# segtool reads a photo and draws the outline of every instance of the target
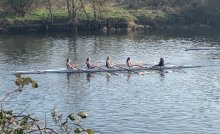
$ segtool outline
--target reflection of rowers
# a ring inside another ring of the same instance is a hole
[[[128,57],[126,61],[126,63],[128,67],[132,67],[136,66],[139,67],[143,67],[141,65],[137,64],[132,64],[130,60],[130,57]]]
[[[87,58],[86,61],[86,65],[88,69],[91,69],[97,67],[97,65],[95,65],[90,62],[90,58]]]

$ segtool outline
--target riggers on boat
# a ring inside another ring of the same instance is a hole
[[[186,48],[186,51],[195,50],[220,50],[220,47],[200,47],[196,48]]]
[[[170,66],[153,66],[133,67],[120,67],[108,68],[104,66],[101,66],[97,68],[90,68],[92,69],[84,68],[76,68],[72,69],[62,68],[57,69],[39,70],[21,71],[16,71],[12,73],[14,74],[35,74],[52,73],[87,73],[104,72],[124,72],[143,71],[160,70],[175,69],[192,68],[203,67],[201,66],[189,66],[191,65],[185,66],[180,66],[172,65]]]

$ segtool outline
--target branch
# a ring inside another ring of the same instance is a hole
[[[81,5],[85,14],[86,14],[88,21],[90,21],[90,19],[88,13],[86,11],[83,3],[82,0],[80,0]]]
[[[42,134],[43,132],[42,131],[47,131],[48,130],[54,133],[55,134],[59,134],[52,129],[50,128],[39,128],[37,129],[33,129],[27,132],[28,133],[37,132],[35,131],[40,131]]]
[[[30,105],[29,103],[24,110],[17,115],[20,116],[23,112],[27,110],[27,109]]]
[[[18,116],[15,116],[15,118],[11,121],[14,122],[15,121],[17,117],[20,117],[23,112],[27,110],[27,108],[31,105],[29,104],[23,111],[18,114]],[[9,124],[5,127],[7,127],[11,124]],[[30,115],[26,116],[29,117],[29,116]]]
[[[9,92],[5,94],[5,97],[0,100],[0,102],[2,102],[11,94],[18,91],[19,90],[14,90],[16,91]]]

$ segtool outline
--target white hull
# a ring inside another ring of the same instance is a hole
[[[96,68],[91,69],[83,68],[73,69],[69,70],[65,68],[54,69],[42,70],[38,70],[22,71],[16,71],[12,73],[14,74],[35,74],[52,73],[86,73],[103,72],[107,72],[111,73],[116,72],[127,72],[147,70],[155,70],[172,69],[176,69],[189,68],[193,68],[202,67],[200,66],[167,66],[161,67],[155,66],[157,67],[130,67],[132,68],[124,67],[107,68],[106,67]]]

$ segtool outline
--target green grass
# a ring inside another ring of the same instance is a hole
[[[148,19],[153,20],[157,18],[166,18],[167,16],[168,15],[164,12],[159,10],[147,10],[140,9],[136,10],[129,10],[130,13],[134,16],[139,19]]]
[[[103,19],[111,18],[112,19],[120,19],[129,20],[133,20],[136,18],[130,14],[131,13],[126,10],[117,8],[108,8],[110,7],[107,8],[102,11],[101,10],[100,17]],[[91,20],[95,19],[94,18],[93,10],[89,7],[86,7],[86,10]],[[80,19],[84,20],[88,19],[87,18],[84,12],[80,12],[78,15]]]
[[[142,9],[134,10],[126,10],[121,8],[117,8],[110,7],[103,9],[104,10],[100,13],[102,19],[109,19],[107,18],[118,20],[126,20],[130,21],[139,20],[145,19],[152,20],[159,18],[166,18],[167,14],[166,13],[159,10],[146,10]],[[28,22],[45,20],[48,19],[49,15],[49,10],[42,8],[43,9],[38,9],[31,11],[23,17],[18,17],[15,15],[11,13],[4,12],[0,10],[0,20],[6,19],[12,22],[17,23]],[[55,9],[51,12],[53,12],[53,15],[54,19],[60,20],[65,19],[68,17],[68,13],[67,13],[66,9]],[[90,20],[93,20],[94,18],[93,12],[91,8],[92,7],[86,7],[86,10],[90,17]],[[82,11],[81,10],[78,14],[79,19],[83,20],[87,20],[87,18],[84,12]]]
[[[0,20],[6,19],[10,21],[18,23],[19,22],[36,21],[46,20],[49,16],[49,11],[46,9],[39,9],[31,11],[28,13],[23,17],[19,17],[14,14],[11,13],[11,14],[1,11],[0,12]],[[60,19],[67,18],[68,15],[66,11],[61,9],[59,10],[55,10],[53,11],[53,15],[54,19]]]
[[[126,20],[131,21],[136,19],[135,16],[134,16],[128,11],[124,9],[119,9],[112,8],[108,9],[104,16],[105,16],[105,18],[121,19],[122,19]]]
[[[49,10],[45,9],[39,9],[34,11],[33,11],[27,14],[26,14],[24,18],[30,20],[43,20],[48,18],[49,16]],[[63,19],[61,18],[66,18],[68,15],[66,11],[64,10],[58,9],[60,10],[53,10],[52,13],[54,18]]]

